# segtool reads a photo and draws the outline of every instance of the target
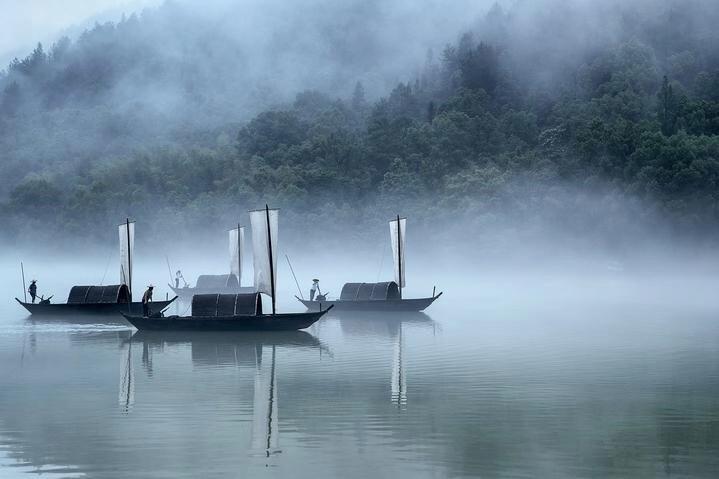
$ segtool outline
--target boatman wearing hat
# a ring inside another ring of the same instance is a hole
[[[34,279],[33,279],[29,287],[28,291],[30,294],[32,301],[34,305],[35,301],[37,294],[37,287],[36,282],[38,282]]]
[[[153,285],[149,285],[144,293],[142,298],[143,316],[148,317],[150,314],[150,305],[148,304],[152,302],[153,289],[154,287]]]
[[[313,279],[313,283],[310,290],[310,301],[313,301],[316,293],[321,293],[319,285],[319,279]]]

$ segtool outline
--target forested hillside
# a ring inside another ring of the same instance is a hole
[[[127,215],[152,222],[156,231],[171,227],[185,232],[233,221],[239,211],[269,202],[293,213],[286,221],[296,224],[328,224],[328,220],[353,218],[355,224],[401,212],[428,223],[450,211],[460,214],[470,231],[483,231],[511,219],[525,232],[554,225],[583,235],[597,232],[620,235],[648,226],[660,226],[679,235],[716,233],[719,225],[719,59],[719,3],[706,1],[611,3],[601,6],[550,1],[541,4],[520,1],[510,9],[496,4],[465,33],[457,32],[456,42],[427,51],[425,64],[407,70],[404,80],[376,102],[357,73],[351,81],[345,74],[332,89],[313,89],[297,94],[294,101],[275,101],[260,88],[240,93],[260,112],[249,118],[218,111],[238,94],[229,84],[208,91],[196,88],[196,72],[183,70],[172,55],[161,55],[143,71],[133,70],[134,57],[168,46],[134,33],[139,21],[133,16],[115,25],[98,26],[74,42],[61,41],[48,52],[39,48],[25,59],[13,63],[0,81],[0,137],[4,177],[16,179],[2,205],[4,234],[20,238],[41,227],[45,234],[92,232]],[[153,103],[180,99],[177,115],[164,108],[151,109],[145,100],[117,102],[117,89],[105,99],[105,82],[116,81],[118,72],[155,79]],[[239,53],[218,48],[220,41],[207,33],[207,57],[223,63]],[[207,116],[187,106],[200,97]],[[164,91],[164,84],[177,85],[182,77],[184,91]]]

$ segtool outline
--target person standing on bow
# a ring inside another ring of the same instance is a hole
[[[37,294],[37,281],[33,278],[29,287],[28,291],[30,294],[32,301],[34,305],[35,301]]]
[[[319,284],[319,279],[313,279],[313,283],[310,290],[310,301],[313,301],[316,293],[322,294],[321,293],[321,292]]]
[[[143,317],[149,317],[150,313],[150,304],[152,300],[154,285],[149,285],[143,295],[142,299]]]

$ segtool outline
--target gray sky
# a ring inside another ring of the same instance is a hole
[[[15,56],[26,56],[38,41],[49,45],[60,35],[66,31],[85,26],[88,21],[118,19],[122,12],[129,13],[140,10],[144,7],[158,5],[162,0],[0,0],[0,16],[2,23],[0,30],[0,71]]]

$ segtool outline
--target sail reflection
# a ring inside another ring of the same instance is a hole
[[[124,411],[129,412],[134,402],[134,384],[132,372],[132,355],[133,343],[142,345],[142,363],[148,378],[152,380],[153,366],[153,354],[160,353],[168,346],[189,346],[192,364],[197,367],[234,367],[252,369],[253,376],[252,422],[251,426],[250,451],[251,455],[261,455],[268,458],[273,455],[281,452],[279,445],[279,406],[277,357],[279,348],[328,350],[315,336],[302,331],[280,332],[205,333],[189,332],[163,332],[137,331],[128,342],[123,358],[124,367],[121,378],[119,397]]]
[[[403,362],[403,353],[404,349],[402,329],[402,324],[400,324],[394,342],[394,347],[393,362],[391,382],[391,400],[399,407],[404,407],[407,403],[407,396],[406,375]]]
[[[405,361],[405,329],[409,327],[435,328],[435,322],[427,314],[419,312],[397,313],[367,312],[349,312],[341,311],[332,315],[339,320],[343,333],[348,336],[369,336],[386,338],[392,340],[392,365],[390,381],[390,401],[401,409],[405,408],[408,400],[407,391],[407,365]]]

